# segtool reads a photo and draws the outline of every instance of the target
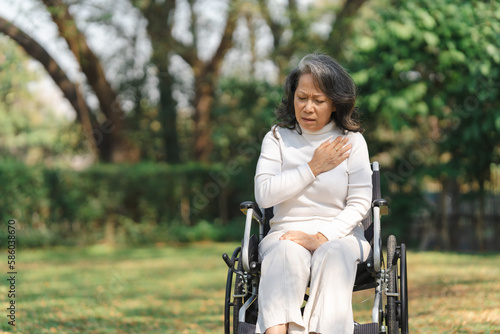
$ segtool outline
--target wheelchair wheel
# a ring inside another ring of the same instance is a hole
[[[406,246],[403,242],[400,247],[400,294],[401,298],[400,299],[401,303],[400,308],[400,319],[399,323],[401,330],[402,334],[409,334],[408,311],[408,302],[407,271],[406,250]]]
[[[232,301],[233,289],[233,276],[236,276],[230,268],[228,271],[226,282],[225,302],[224,309],[224,334],[231,334],[231,306],[233,309],[235,305]],[[241,251],[241,247],[237,247],[233,253],[231,258],[231,262],[234,263],[236,261],[240,262],[238,257]],[[233,331],[234,334],[238,332]]]
[[[240,323],[239,315],[240,310],[249,299],[253,297],[252,292],[252,287],[257,284],[258,286],[258,275],[251,275],[245,272],[248,282],[245,282],[244,278],[233,271],[235,268],[237,273],[244,273],[243,266],[243,262],[241,259],[242,254],[241,253],[242,247],[238,247],[233,253],[230,263],[231,267],[234,266],[233,270],[229,268],[226,284],[226,296],[224,312],[224,334],[236,334],[247,333],[255,331],[255,326],[258,314],[258,302],[255,300],[248,308],[245,313],[245,321]],[[233,276],[234,278],[234,288],[233,285]],[[247,291],[245,296],[245,290]]]
[[[236,334],[238,333],[239,319],[239,312],[244,302],[242,297],[235,297],[234,299],[233,316],[233,333]],[[235,295],[239,295],[243,294],[244,290],[244,284],[245,284],[241,276],[240,275],[236,275],[235,283],[234,292]],[[239,259],[237,268],[239,271],[243,271],[243,267],[241,259],[240,261]]]
[[[394,235],[390,235],[387,242],[387,267],[393,267],[392,271],[388,274],[388,293],[393,294],[398,294],[398,288],[397,284],[398,278],[398,271],[397,265],[392,265],[394,257],[396,256],[396,239]],[[386,311],[386,321],[388,330],[388,334],[399,334],[399,323],[397,318],[398,312],[397,313],[398,305],[398,297],[389,295],[387,298]]]

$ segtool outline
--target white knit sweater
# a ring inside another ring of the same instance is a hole
[[[302,136],[297,131],[276,127],[276,139],[271,130],[264,138],[255,176],[255,198],[260,207],[265,208],[274,207],[274,217],[271,221],[271,230],[300,230],[309,234],[321,233],[330,240],[341,238],[351,233],[360,223],[370,208],[372,191],[371,171],[366,141],[360,133],[349,132],[345,135],[332,121],[315,133],[302,130]],[[347,136],[352,147],[348,158],[333,170],[314,176],[308,165],[316,148],[328,139],[334,139],[338,136]]]

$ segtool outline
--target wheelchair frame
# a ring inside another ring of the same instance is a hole
[[[378,162],[372,162],[372,169],[373,173],[372,178],[373,187],[371,212],[363,222],[366,239],[372,243],[372,256],[366,261],[358,265],[353,292],[375,288],[375,296],[371,314],[372,322],[367,324],[355,324],[354,334],[409,333],[408,322],[407,266],[406,257],[406,247],[404,243],[397,245],[395,236],[389,235],[387,242],[387,265],[384,261],[382,250],[381,227],[381,215],[388,215],[388,202],[381,198],[380,181],[380,167]],[[254,333],[258,310],[258,287],[260,280],[260,264],[258,260],[258,245],[265,236],[269,230],[269,222],[272,217],[272,208],[262,211],[255,202],[247,201],[240,204],[240,209],[246,216],[244,235],[241,247],[237,247],[230,258],[225,252],[222,257],[228,267],[224,314],[224,334],[245,334]],[[259,236],[251,235],[252,220],[257,220],[259,227]],[[384,307],[382,293],[386,296],[387,300]],[[233,308],[233,323],[231,327],[231,308]],[[235,277],[235,283],[233,288],[233,277]]]

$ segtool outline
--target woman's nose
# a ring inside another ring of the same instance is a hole
[[[307,100],[305,105],[304,110],[308,113],[312,113],[314,111],[314,107],[312,102],[311,100]]]

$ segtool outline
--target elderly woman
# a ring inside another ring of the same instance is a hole
[[[321,333],[326,334],[353,333],[352,293],[357,263],[367,259],[371,248],[365,238],[361,222],[369,210],[371,203],[371,171],[367,145],[361,133],[360,123],[354,118],[356,90],[355,85],[348,73],[333,59],[325,55],[306,55],[286,79],[284,95],[276,113],[278,122],[264,138],[255,176],[255,195],[257,203],[263,208],[274,207],[274,213],[269,234],[262,241],[258,250],[262,263],[259,296],[259,314],[256,333]],[[301,310],[304,295],[310,281],[309,299],[302,315]]]

